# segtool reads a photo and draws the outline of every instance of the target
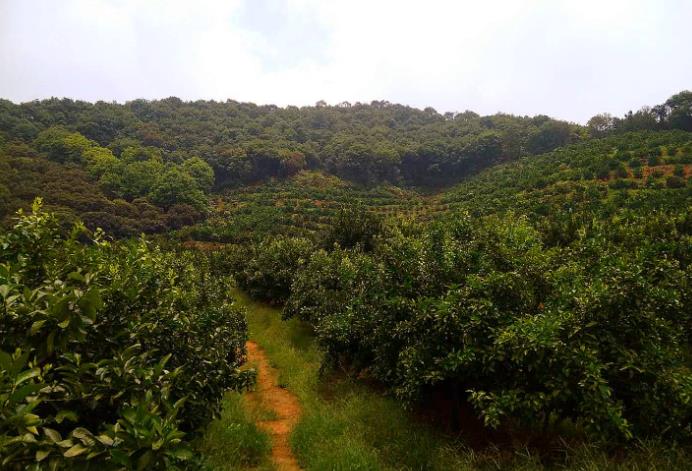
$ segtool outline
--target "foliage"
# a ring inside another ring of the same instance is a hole
[[[448,222],[427,228],[408,223],[391,225],[371,254],[348,250],[318,251],[297,275],[283,313],[287,317],[297,316],[312,324],[331,361],[367,371],[407,401],[427,399],[436,390],[459,404],[469,401],[488,425],[495,427],[510,420],[540,428],[566,419],[599,435],[624,438],[660,435],[690,437],[692,374],[684,359],[689,347],[692,308],[689,295],[692,239],[687,215],[624,219],[618,216],[606,222],[582,225],[567,246],[547,248],[540,233],[524,220],[513,216],[475,220],[462,215]]]
[[[175,205],[185,204],[191,206],[199,211],[203,211],[207,203],[203,192],[199,189],[195,180],[190,174],[176,167],[172,167],[161,175],[151,193],[151,200],[160,206],[165,208],[169,208]]]
[[[352,248],[359,247],[366,251],[372,250],[375,240],[381,229],[381,220],[377,215],[367,212],[364,207],[350,205],[352,206],[343,206],[339,211],[327,232],[322,243],[328,248],[336,244],[344,248]]]
[[[21,215],[13,229],[0,236],[0,457],[3,469],[53,469],[64,467],[79,469],[178,469],[195,458],[189,444],[198,429],[218,413],[220,400],[226,389],[244,389],[252,380],[251,373],[237,370],[243,361],[246,326],[244,316],[225,296],[223,281],[205,270],[206,262],[189,254],[168,255],[144,240],[120,244],[108,243],[100,232],[95,233],[87,245],[81,242],[88,234],[77,224],[69,238],[62,238],[55,217],[42,211],[37,201],[31,214]]]
[[[325,172],[361,185],[371,187],[392,185],[436,188],[461,181],[497,164],[514,161],[599,137],[636,130],[690,129],[689,92],[681,92],[660,105],[631,113],[621,119],[604,114],[593,118],[587,128],[542,116],[522,117],[503,114],[482,117],[470,111],[440,114],[431,108],[420,110],[383,101],[332,106],[294,107],[258,106],[250,103],[201,101],[187,103],[173,97],[155,101],[137,100],[122,104],[54,99],[18,104],[0,99],[0,133],[4,134],[0,157],[13,162],[30,159],[33,166],[49,167],[60,176],[86,170],[83,176],[100,197],[88,203],[103,206],[103,200],[125,199],[129,204],[144,197],[161,211],[155,224],[123,220],[123,216],[103,207],[98,210],[65,203],[65,187],[30,185],[28,173],[19,171],[14,185],[33,187],[10,201],[0,197],[0,211],[5,217],[21,206],[26,208],[37,194],[45,197],[49,204],[68,210],[93,229],[96,221],[120,234],[162,231],[170,220],[178,224],[186,218],[166,217],[164,213],[177,203],[192,206],[200,214],[206,213],[208,194],[261,182],[288,179],[307,170]],[[625,168],[596,167],[587,170],[605,180],[615,170],[622,176]],[[653,159],[678,157],[670,153],[642,156]],[[675,163],[690,162],[689,148]],[[201,228],[202,233],[220,232],[219,226]],[[315,227],[305,227],[292,234],[301,235]],[[284,217],[273,210],[271,217]],[[296,226],[291,220],[281,225]]]
[[[434,208],[431,202],[415,191],[387,185],[365,188],[331,175],[315,171],[303,171],[284,181],[244,187],[228,192],[218,200],[210,216],[204,222],[180,231],[179,237],[208,241],[241,243],[260,240],[265,237],[283,235],[308,238],[319,244],[329,247],[335,242],[348,245],[352,243],[345,239],[336,240],[347,236],[345,231],[361,231],[361,235],[352,234],[358,238],[365,236],[364,230],[374,237],[381,220],[394,214],[425,213],[430,208]],[[342,231],[340,235],[333,231]]]
[[[258,106],[250,103],[201,101],[184,102],[174,97],[156,101],[134,100],[123,105],[52,99],[16,105],[8,101],[0,101],[0,129],[11,137],[25,141],[38,133],[37,146],[58,161],[83,161],[83,157],[72,158],[72,141],[108,147],[123,160],[122,148],[137,146],[157,148],[168,162],[183,154],[185,162],[198,157],[213,169],[215,187],[222,188],[275,178],[286,178],[305,169],[323,169],[341,177],[365,184],[398,183],[433,185],[452,182],[500,161],[512,160],[531,152],[542,152],[579,139],[578,126],[541,116],[532,118],[499,114],[483,117],[471,112],[440,114],[431,108],[421,110],[381,101],[334,106],[294,107]],[[201,190],[208,191],[208,172],[194,160],[186,167],[199,181]]]
[[[278,237],[265,239],[258,243],[241,246],[230,246],[219,257],[218,263],[232,273],[239,286],[254,297],[275,303],[281,303],[288,297],[292,280],[296,272],[307,260],[314,249],[313,242],[303,238]]]
[[[657,210],[678,211],[689,203],[690,191],[676,179],[665,189],[667,177],[672,174],[676,166],[689,167],[685,162],[688,147],[692,142],[692,134],[680,131],[655,132],[647,131],[621,134],[568,146],[544,155],[523,159],[518,162],[494,167],[452,188],[441,195],[442,207],[437,210],[442,217],[447,211],[466,211],[477,216],[512,211],[527,215],[537,222],[551,215],[561,218],[571,218],[583,213],[583,219],[613,215],[625,208],[641,214]],[[666,156],[661,156],[662,146],[666,146]],[[632,164],[633,159],[639,162],[635,169]]]
[[[607,134],[640,130],[656,130],[677,129],[687,131],[692,131],[692,91],[685,90],[672,96],[664,103],[651,107],[645,106],[636,112],[629,111],[623,118],[616,118],[606,113],[592,117],[587,124],[590,134],[594,137],[602,137]]]

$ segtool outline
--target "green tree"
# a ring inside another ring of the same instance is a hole
[[[600,138],[606,135],[614,129],[615,121],[612,115],[608,113],[604,113],[593,116],[587,123],[587,126],[589,130],[589,134],[593,137]]]
[[[61,163],[70,162],[82,163],[84,161],[83,154],[87,149],[96,146],[95,142],[90,140],[78,133],[69,131],[63,127],[56,126],[47,129],[41,132],[34,141],[34,145],[38,150],[47,154],[50,159]]]
[[[198,157],[191,157],[183,162],[182,167],[195,181],[199,189],[205,192],[211,191],[214,181],[214,172],[210,165]]]
[[[692,131],[692,91],[684,91],[670,97],[666,102],[665,105],[669,111],[669,115],[668,119],[671,127],[688,131]]]
[[[129,200],[148,195],[154,188],[161,177],[161,173],[165,170],[162,162],[158,160],[147,160],[143,161],[125,162],[121,161],[107,169],[100,179],[100,183],[108,190],[118,196]]]
[[[191,175],[178,167],[170,167],[162,175],[153,189],[150,195],[151,201],[158,205],[167,208],[177,204],[187,204],[198,210],[202,210],[206,209],[208,202],[203,192],[198,188],[197,183]]]

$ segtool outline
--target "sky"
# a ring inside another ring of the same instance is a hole
[[[692,87],[692,0],[423,0],[59,0],[0,0],[0,97],[20,102],[57,96],[92,101],[125,101],[140,98],[152,99],[176,96],[186,100],[206,99],[248,101],[260,104],[311,105],[322,99],[330,104],[383,100],[423,108],[430,106],[441,112],[472,110],[484,115],[503,112],[521,115],[543,114],[583,123],[596,113],[607,112],[620,116],[629,110],[664,102],[672,94]]]

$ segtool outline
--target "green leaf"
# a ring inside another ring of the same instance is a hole
[[[21,402],[29,395],[40,390],[44,386],[40,384],[27,384],[15,390],[14,392],[10,397],[11,401],[16,402]]]
[[[74,443],[71,439],[68,439],[55,443],[62,448],[69,448],[73,446],[74,444]]]
[[[184,447],[180,447],[175,449],[168,452],[169,455],[177,458],[183,460],[187,460],[191,459],[194,455],[192,451],[188,448]]]
[[[88,460],[90,460],[105,453],[105,451],[101,450],[94,450],[89,453],[86,458]]]
[[[11,355],[5,352],[0,350],[0,369],[5,371],[9,371],[12,367],[12,359]]]
[[[134,409],[130,408],[129,409],[125,409],[122,413],[122,417],[126,419],[129,422],[133,424],[136,422],[136,412]]]
[[[84,446],[81,444],[76,444],[64,452],[63,455],[64,457],[69,458],[75,457],[80,455],[88,451],[88,448]]]
[[[54,443],[62,442],[62,438],[59,432],[53,429],[45,427],[43,427],[44,434]]]
[[[117,449],[113,449],[109,451],[113,462],[117,464],[121,465],[129,469],[130,467],[130,459],[127,453],[121,450]]]
[[[151,461],[153,457],[153,453],[150,451],[146,451],[145,453],[141,455],[137,462],[137,470],[140,471],[146,469]]]
[[[35,321],[31,326],[30,330],[30,334],[33,335],[37,333],[47,321],[45,320],[38,320],[40,321]]]
[[[35,458],[36,461],[39,462],[43,460],[50,454],[50,450],[40,449],[36,451]]]
[[[72,432],[72,436],[78,438],[84,445],[89,446],[93,446],[96,442],[92,433],[88,429],[81,427],[77,427]]]
[[[78,420],[78,416],[74,411],[66,410],[61,410],[55,415],[55,420],[57,423],[61,423],[65,420],[72,421],[70,422],[75,422]]]
[[[106,446],[112,446],[114,442],[114,440],[110,437],[106,435],[102,434],[96,437],[97,440],[102,444]]]
[[[96,314],[97,310],[102,307],[103,303],[100,293],[97,289],[91,289],[80,299],[79,304],[81,308],[84,312],[86,316],[93,320]]]
[[[68,279],[81,282],[84,282],[85,280],[84,276],[81,273],[77,272],[72,272],[67,275],[67,277]]]
[[[17,376],[15,380],[15,386],[18,386],[28,380],[32,378],[36,377],[40,375],[40,368],[32,368],[34,369],[24,371]]]
[[[24,414],[23,419],[24,423],[27,427],[33,426],[39,424],[41,420],[39,416],[35,414],[27,413],[29,414]]]

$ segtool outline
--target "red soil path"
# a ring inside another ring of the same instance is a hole
[[[265,352],[254,342],[248,341],[246,345],[249,363],[255,364],[258,371],[255,389],[248,395],[248,399],[274,412],[277,419],[261,421],[257,424],[271,435],[272,441],[272,459],[278,471],[290,471],[301,470],[290,448],[289,437],[301,414],[301,409],[297,398],[288,391],[278,385],[278,372],[270,364]]]

